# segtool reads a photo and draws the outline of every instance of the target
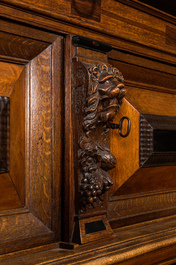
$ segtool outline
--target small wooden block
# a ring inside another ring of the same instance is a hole
[[[76,233],[79,233],[79,243],[82,244],[86,244],[93,241],[101,240],[109,238],[112,238],[114,235],[110,225],[108,221],[107,220],[105,215],[101,215],[103,216],[98,216],[90,218],[80,219],[82,220],[77,220],[76,223],[75,227],[79,228],[75,230]]]

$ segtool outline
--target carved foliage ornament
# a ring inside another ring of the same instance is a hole
[[[92,65],[84,64],[84,69],[86,69],[86,75],[88,76],[88,80],[86,90],[86,100],[83,106],[82,130],[79,134],[79,147],[78,151],[79,165],[79,190],[81,199],[80,200],[80,206],[82,213],[87,207],[91,208],[101,204],[105,192],[108,191],[113,182],[108,172],[107,171],[115,167],[116,159],[110,151],[109,146],[109,128],[119,109],[122,102],[122,99],[125,95],[124,82],[122,74],[115,68],[108,64],[102,64]],[[84,82],[83,86],[85,86]]]

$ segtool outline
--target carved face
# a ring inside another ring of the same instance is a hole
[[[100,98],[99,97],[99,102],[98,111],[100,120],[104,122],[111,121],[113,120],[117,113],[119,109],[121,101],[125,94],[125,91],[123,83],[121,82],[117,76],[109,74],[105,74],[105,75],[100,76],[98,89]]]
[[[87,102],[85,110],[85,115],[83,123],[83,127],[85,131],[89,132],[93,129],[101,122],[112,121],[116,115],[119,109],[120,104],[122,99],[125,95],[125,91],[123,81],[123,77],[117,68],[113,68],[111,65],[105,64],[99,64],[93,66],[89,68],[89,72],[90,76],[88,92],[87,97]]]

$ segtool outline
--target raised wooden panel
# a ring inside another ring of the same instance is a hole
[[[0,34],[3,41],[1,46],[0,57],[7,62],[0,62],[1,69],[0,72],[1,79],[0,84],[0,95],[2,99],[7,99],[8,103],[8,111],[4,114],[3,101],[1,100],[1,114],[5,115],[10,111],[10,115],[5,116],[11,120],[5,128],[0,127],[3,138],[6,136],[7,144],[6,149],[1,143],[1,157],[6,155],[6,162],[9,163],[9,173],[4,174],[0,174],[0,221],[1,225],[0,234],[0,253],[2,254],[10,252],[51,243],[61,239],[61,183],[63,151],[63,146],[60,142],[63,137],[63,51],[64,42],[61,36],[55,42],[56,35],[48,34],[48,42],[45,34],[37,30],[30,32],[30,28],[26,27],[25,38],[18,35],[13,36],[13,30],[9,33]],[[5,50],[7,40],[11,41]],[[10,159],[8,159],[8,151],[10,154]],[[45,40],[38,41],[40,38]]]
[[[150,192],[156,190],[162,190],[176,187],[175,176],[175,152],[158,152],[154,150],[155,146],[154,136],[155,129],[159,128],[168,130],[170,129],[173,134],[176,131],[174,126],[176,113],[175,104],[175,95],[152,91],[152,96],[148,90],[136,89],[127,87],[128,91],[126,98],[127,99],[119,112],[120,116],[128,116],[131,120],[132,125],[130,134],[127,138],[121,139],[117,132],[111,132],[111,147],[119,163],[117,163],[116,168],[112,170],[113,179],[115,184],[113,188],[114,193],[110,194],[116,196],[127,195],[133,193]],[[141,117],[145,117],[146,124],[141,128]],[[151,120],[148,123],[146,120],[147,119]],[[164,140],[162,140],[162,145],[164,145]],[[146,167],[146,169],[142,169],[141,167]],[[143,134],[145,135],[145,142],[144,139]],[[154,168],[149,169],[151,166]]]
[[[144,192],[148,192],[152,191],[169,189],[176,188],[176,166],[162,167],[164,166],[160,167],[144,168],[139,169],[117,190],[114,195],[117,196],[134,193],[133,194]]]
[[[139,165],[139,150],[137,147],[139,143],[139,114],[137,110],[125,99],[123,99],[123,102],[120,110],[114,121],[115,123],[119,124],[120,119],[124,116],[126,116],[130,118],[131,122],[131,130],[129,136],[126,138],[122,138],[119,134],[118,130],[111,130],[110,133],[110,147],[112,152],[115,156],[117,158],[117,162],[115,168],[111,170],[110,174],[111,174],[114,183],[111,190],[110,189],[109,194],[112,195],[130,176],[134,174],[134,172],[138,169]]]
[[[133,54],[116,51],[110,52],[110,62],[121,70],[124,75],[127,92],[126,97],[119,112],[119,116],[115,123],[119,123],[120,118],[123,116],[129,117],[131,121],[131,130],[128,138],[121,138],[115,130],[111,132],[111,148],[118,161],[115,169],[111,171],[114,183],[113,190],[110,194],[108,213],[108,219],[113,227],[120,227],[135,223],[162,217],[176,212],[175,203],[176,174],[175,157],[175,132],[176,108],[175,73],[174,68],[160,63],[152,61],[147,58],[141,58]]]
[[[56,238],[61,238],[61,193],[62,179],[61,179],[63,167],[61,166],[63,162],[63,142],[61,141],[63,138],[63,87],[63,38],[59,36],[56,41],[30,62],[27,67],[29,80],[27,92],[27,101],[29,109],[27,111],[30,119],[27,122],[27,127],[30,131],[29,138],[27,141],[27,150],[30,158],[27,165],[27,182],[29,186],[27,195],[29,210],[45,225],[55,233]]]

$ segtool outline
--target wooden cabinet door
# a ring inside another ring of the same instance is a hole
[[[0,31],[0,35],[2,39],[2,44],[0,50],[0,143],[1,152],[0,163],[0,254],[2,254],[45,244],[61,240],[61,191],[62,145],[62,135],[63,131],[62,124],[63,98],[62,100],[63,88],[63,37],[28,28],[24,26],[9,24],[8,33]]]

